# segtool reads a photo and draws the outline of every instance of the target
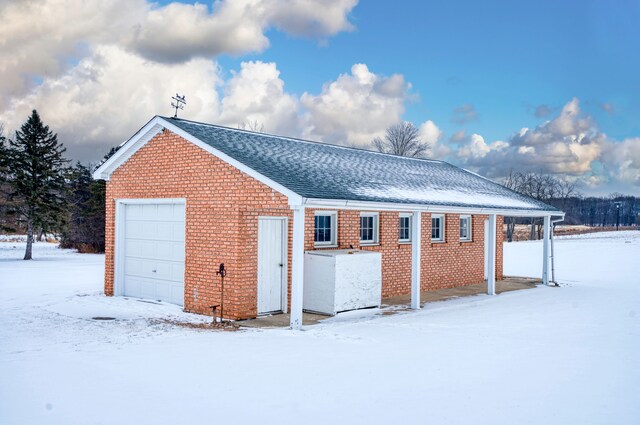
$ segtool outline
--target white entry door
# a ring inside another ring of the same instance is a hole
[[[137,203],[136,202],[123,204],[124,225],[123,240],[118,243],[124,250],[122,257],[124,264],[121,295],[163,301],[183,306],[184,302],[185,222],[185,203]]]
[[[287,224],[287,219],[280,217],[260,217],[258,221],[258,281],[257,286],[258,314],[277,312],[282,312],[286,310],[286,258],[287,250],[286,246]]]

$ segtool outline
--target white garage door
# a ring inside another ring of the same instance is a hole
[[[185,205],[180,203],[160,203],[158,204],[125,204],[124,213],[124,264],[123,295],[148,299],[159,300],[180,305],[184,304],[184,270],[185,248]]]

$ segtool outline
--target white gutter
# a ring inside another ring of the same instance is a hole
[[[439,213],[493,214],[505,216],[531,217],[558,216],[564,217],[564,212],[558,211],[546,211],[527,209],[508,209],[494,208],[472,207],[448,206],[432,206],[421,204],[404,204],[385,202],[364,201],[332,200],[313,198],[303,198],[304,206],[311,208],[332,208],[354,210],[381,210],[404,211],[417,211]]]

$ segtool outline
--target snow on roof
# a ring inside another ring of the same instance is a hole
[[[316,199],[415,204],[431,206],[443,206],[560,212],[555,208],[537,200],[517,193],[476,174],[442,161],[410,158],[364,150],[240,130],[174,118],[163,118],[180,129],[303,197]]]

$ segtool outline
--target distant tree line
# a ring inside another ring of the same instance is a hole
[[[82,252],[104,252],[105,244],[104,224],[105,220],[105,182],[93,180],[90,168],[79,163],[72,165],[63,155],[66,150],[55,134],[42,121],[38,113],[34,110],[27,120],[15,134],[13,138],[6,137],[0,126],[0,231],[4,233],[27,233],[27,242],[24,259],[32,259],[32,243],[48,234],[53,234],[59,238],[63,247],[75,248]],[[114,148],[105,158],[115,153]]]
[[[584,197],[575,189],[575,183],[570,183],[556,176],[540,173],[529,172],[527,173],[511,171],[504,181],[503,185],[517,192],[534,198],[553,206],[566,213],[563,224],[595,226],[631,226],[640,225],[640,197],[628,196],[616,193],[607,196],[595,197]],[[505,221],[508,241],[512,241],[516,224],[530,224],[530,240],[541,239],[543,222],[541,218],[528,218],[506,217]]]
[[[615,226],[618,222],[620,226],[631,226],[640,225],[640,197],[629,196],[618,193],[614,193],[607,196],[597,197],[587,197],[573,196],[566,199],[561,203],[566,214],[565,220],[566,224],[585,225],[595,227]],[[554,204],[555,200],[550,201]]]

